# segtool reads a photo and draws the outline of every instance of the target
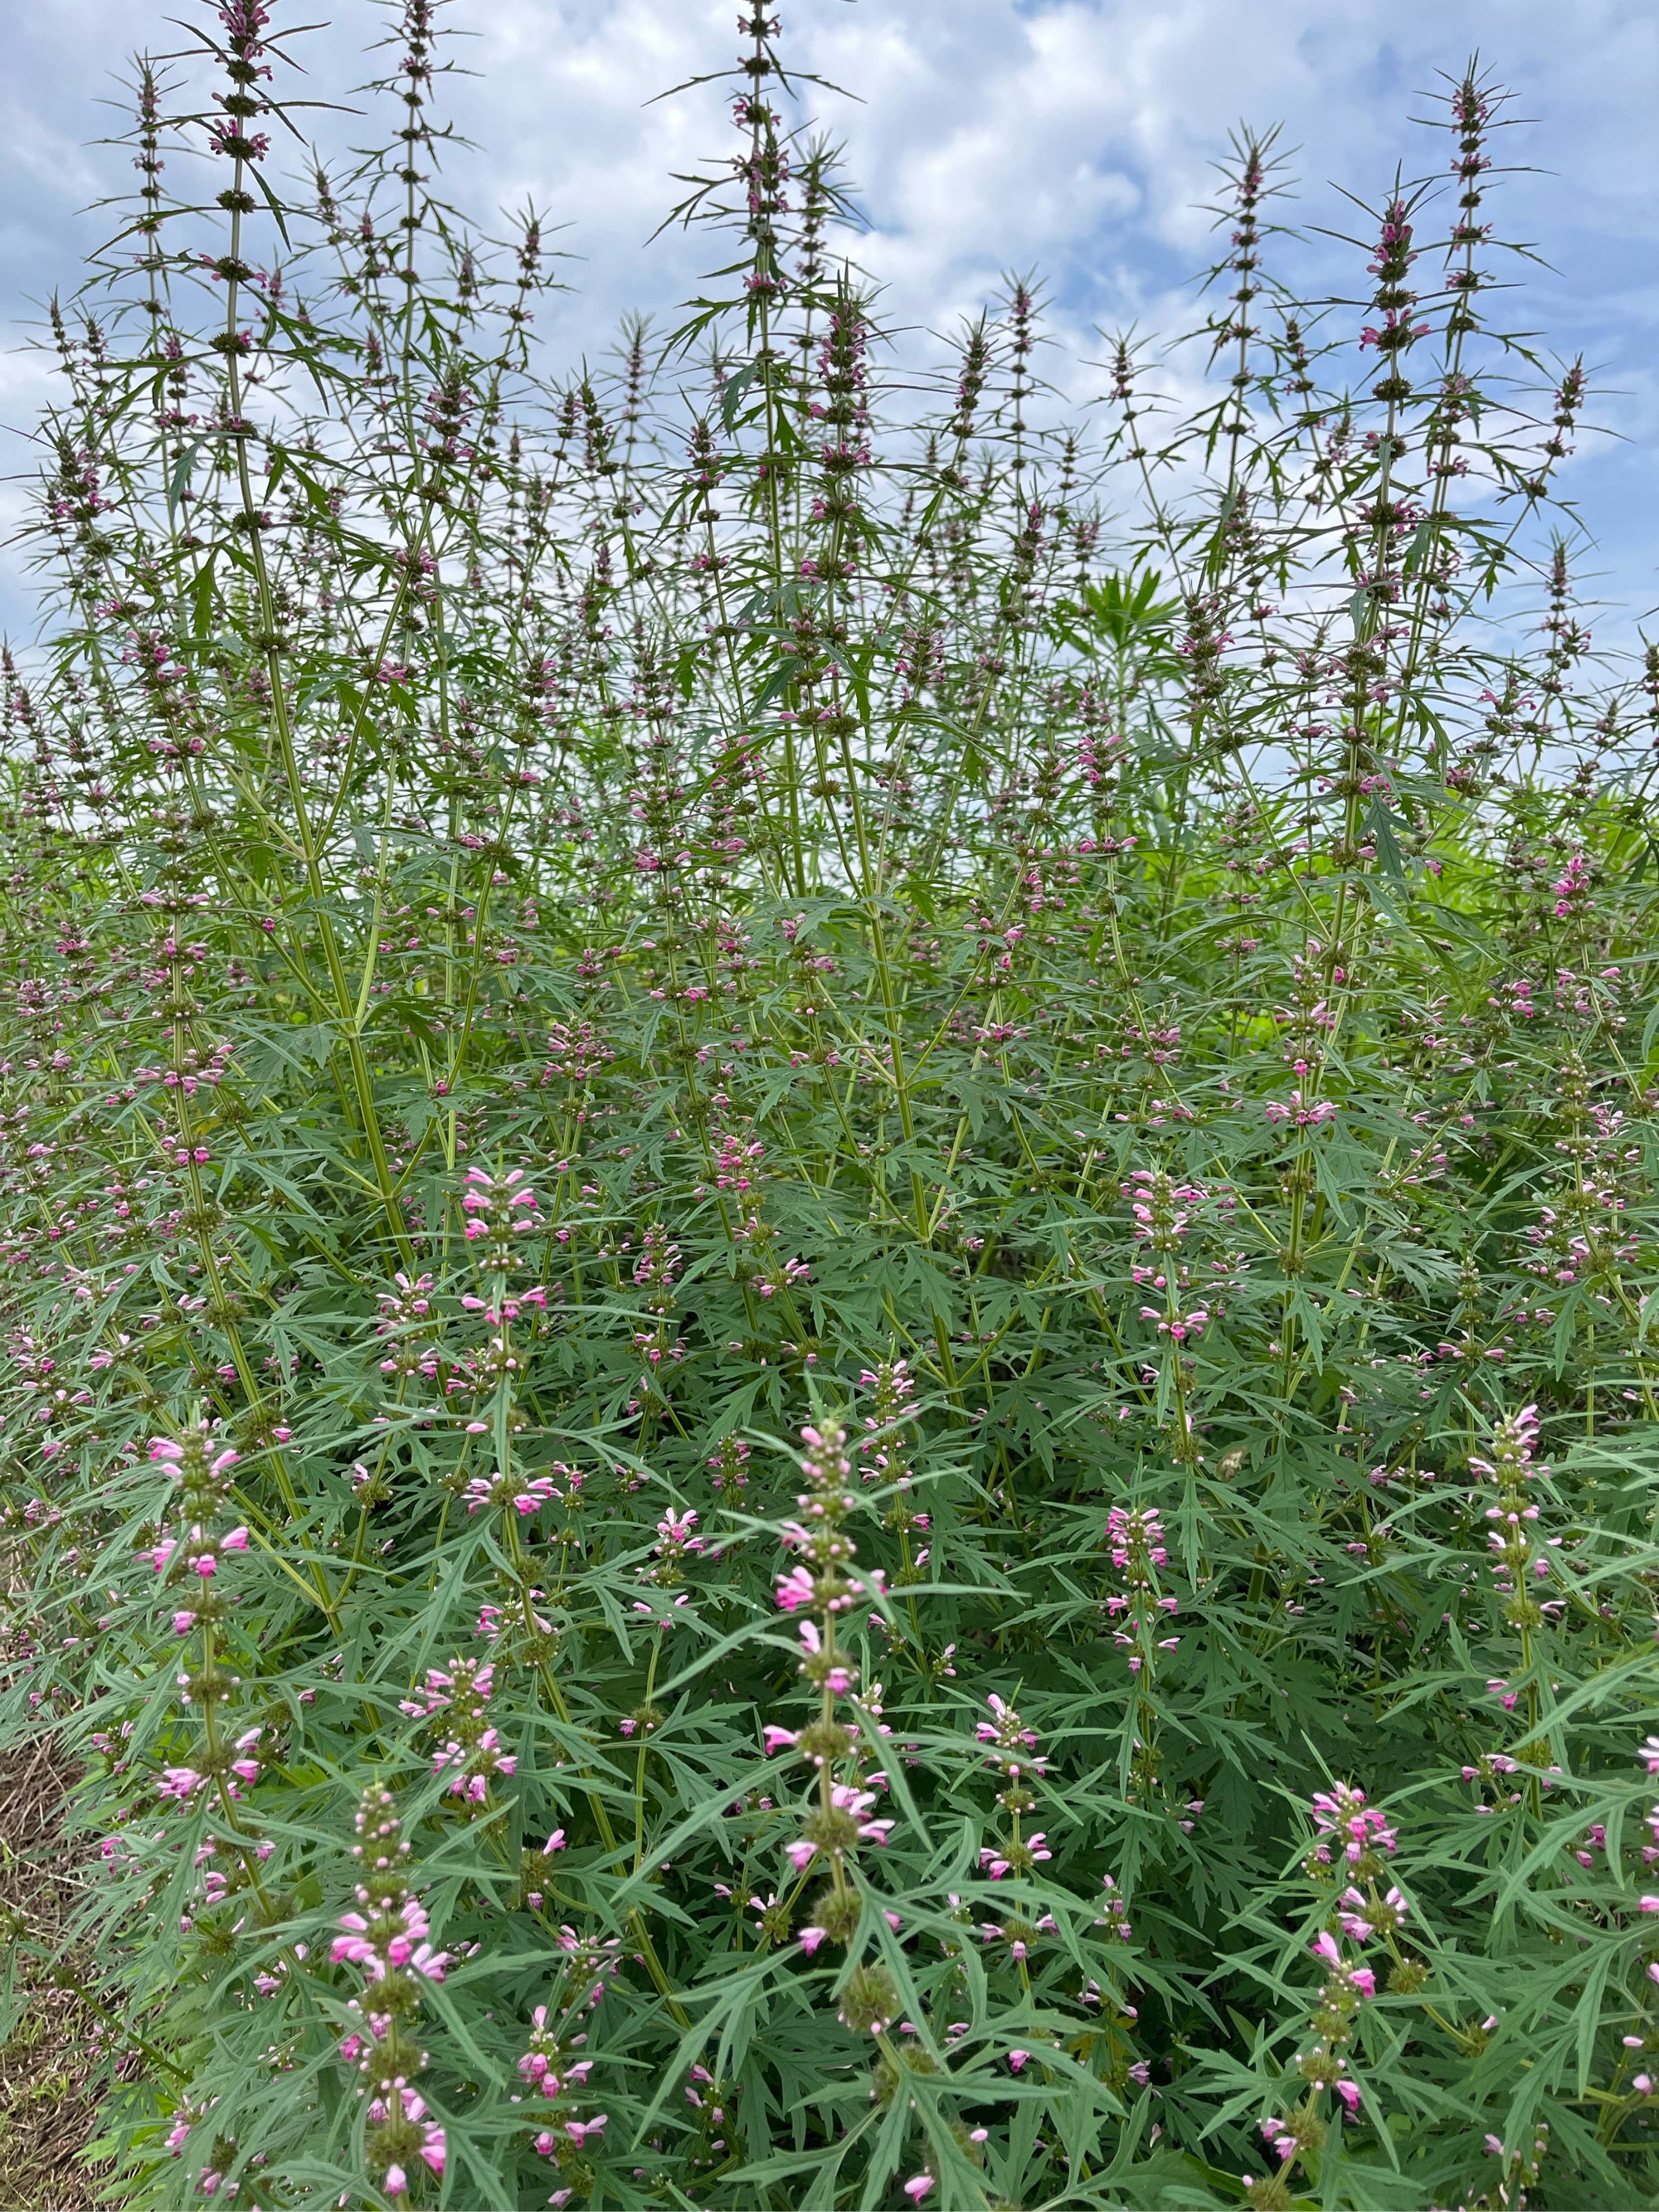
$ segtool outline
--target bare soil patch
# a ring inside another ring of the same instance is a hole
[[[53,1952],[71,1910],[77,1884],[88,1879],[88,1867],[66,1851],[61,1819],[67,1778],[49,1744],[0,1754],[0,1923],[24,1936],[11,1954],[10,1968],[27,1996],[15,2031],[0,2049],[0,2196],[11,2212],[91,2212],[107,2169],[87,2166],[79,2156],[94,2128],[96,2109],[88,2094],[94,2017],[41,1960],[41,1951]]]

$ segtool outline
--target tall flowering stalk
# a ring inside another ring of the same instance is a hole
[[[1131,1278],[1144,1292],[1157,1292],[1162,1303],[1139,1306],[1140,1318],[1152,1322],[1170,1355],[1158,1368],[1160,1401],[1171,1400],[1170,1449],[1177,1462],[1189,1462],[1197,1451],[1191,1407],[1192,1369],[1184,1347],[1201,1337],[1211,1316],[1202,1290],[1194,1297],[1192,1268],[1182,1255],[1185,1243],[1195,1225],[1194,1210],[1204,1205],[1209,1194],[1198,1184],[1179,1179],[1160,1167],[1136,1169],[1120,1188],[1130,1208],[1135,1250],[1131,1264]]]
[[[978,1722],[975,1732],[986,1759],[1001,1783],[994,1802],[1007,1824],[1007,1834],[981,1847],[980,1866],[996,1882],[1012,1877],[1012,1897],[1000,1920],[981,1923],[981,1935],[987,1942],[1004,1944],[1018,1967],[1023,1986],[1030,1986],[1027,1962],[1032,1945],[1055,1929],[1052,1914],[1026,1903],[1025,1893],[1039,1866],[1053,1857],[1043,1830],[1024,1833],[1023,1822],[1038,1806],[1036,1786],[1044,1772],[1045,1762],[1036,1753],[1037,1736],[1006,1701],[994,1692],[988,1699],[992,1718]]]
[[[800,1431],[808,1449],[799,1462],[806,1486],[797,1498],[799,1518],[784,1523],[783,1540],[797,1562],[776,1583],[776,1604],[795,1619],[802,1651],[799,1670],[817,1700],[817,1717],[798,1730],[769,1725],[766,1747],[774,1753],[787,1750],[815,1767],[814,1804],[785,1850],[798,1875],[827,1869],[830,1884],[816,1899],[803,1940],[810,1950],[824,1939],[845,1948],[854,1942],[862,1916],[862,1899],[848,1876],[862,1844],[885,1845],[894,1822],[872,1814],[876,1792],[863,1784],[857,1722],[839,1717],[840,1705],[852,1696],[860,1670],[838,1640],[839,1626],[860,1596],[881,1591],[881,1570],[860,1571],[855,1566],[857,1547],[846,1526],[862,1502],[850,1486],[853,1468],[846,1429],[840,1417],[828,1413]],[[855,1969],[843,2000],[843,2016],[870,2031],[888,2022],[875,1990],[881,1970]]]
[[[1540,1426],[1537,1406],[1529,1405],[1492,1425],[1490,1458],[1470,1455],[1470,1472],[1496,1492],[1495,1501],[1481,1509],[1487,1525],[1487,1567],[1506,1622],[1516,1632],[1527,1706],[1528,1755],[1539,1749],[1533,1741],[1541,1711],[1540,1686],[1534,1670],[1536,1634],[1561,1605],[1535,1594],[1557,1571],[1551,1553],[1560,1546],[1560,1538],[1538,1541],[1540,1508],[1529,1486],[1550,1472],[1533,1461]],[[1509,1710],[1515,1702],[1506,1680],[1499,1679],[1495,1686]],[[1541,1785],[1535,1776],[1529,1785],[1535,1804]]]
[[[222,1586],[225,1564],[247,1550],[249,1534],[246,1524],[222,1527],[237,1451],[223,1445],[210,1423],[198,1423],[179,1437],[153,1437],[149,1449],[151,1464],[165,1468],[178,1484],[174,1533],[161,1536],[147,1555],[172,1600],[172,1629],[178,1638],[200,1637],[198,1668],[179,1675],[180,1702],[202,1714],[202,1736],[186,1762],[166,1766],[156,1786],[161,1796],[188,1806],[204,1795],[216,1797],[237,1829],[244,1826],[232,1802],[257,1779],[260,1765],[255,1753],[264,1730],[257,1725],[230,1735],[223,1708],[235,1697],[239,1680],[222,1666],[222,1632],[234,1601]]]
[[[1351,2056],[1363,2008],[1376,1997],[1376,1969],[1364,1959],[1364,1948],[1381,1936],[1389,1936],[1407,1917],[1405,1899],[1389,1875],[1388,1859],[1398,1848],[1396,1830],[1357,1787],[1343,1784],[1313,1796],[1311,1811],[1316,1839],[1306,1864],[1310,1875],[1322,1890],[1336,1879],[1347,1881],[1311,1948],[1325,1974],[1293,2065],[1305,2087],[1301,2101],[1284,2116],[1271,2115],[1260,2124],[1261,2138],[1279,2161],[1278,2172],[1261,2177],[1243,2176],[1248,2202],[1260,2212],[1287,2212],[1295,2201],[1290,2179],[1301,2160],[1326,2148],[1332,2111],[1354,2119],[1361,2112],[1364,2091],[1352,2072]]]
[[[611,2121],[608,2112],[588,2110],[593,2100],[587,2084],[595,2061],[583,2054],[589,2045],[593,2016],[617,1969],[614,1942],[589,1947],[568,1927],[560,1931],[559,1949],[565,1954],[550,1998],[533,2008],[527,2047],[517,2063],[524,2095],[538,2099],[529,2122],[536,2130],[532,2148],[540,2157],[551,2160],[561,2182],[546,2201],[558,2208],[592,2187],[595,2175],[592,2160]]]
[[[1160,1655],[1178,1649],[1180,1637],[1158,1633],[1179,1610],[1179,1598],[1163,1590],[1162,1578],[1169,1560],[1159,1510],[1156,1508],[1114,1506],[1109,1510],[1105,1544],[1120,1586],[1105,1600],[1105,1612],[1113,1623],[1113,1643],[1123,1653],[1133,1681],[1132,1708],[1133,1724],[1127,1748],[1128,1786],[1135,1801],[1152,1802],[1161,1785],[1162,1753],[1158,1742],[1158,1710],[1153,1690]]]
[[[378,1783],[365,1790],[356,1820],[355,1907],[341,1915],[331,1956],[362,1971],[364,1993],[348,2004],[356,2023],[341,2044],[341,2057],[358,2075],[358,2095],[366,2100],[365,2155],[388,2197],[401,2206],[408,2203],[413,2175],[422,2164],[441,2180],[446,2167],[447,2135],[411,2083],[428,2062],[414,2037],[425,1983],[442,1983],[451,1957],[433,1948],[426,1909],[409,1879],[410,1850],[392,1793]]]

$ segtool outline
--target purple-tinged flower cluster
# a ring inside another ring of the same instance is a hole
[[[1556,1569],[1550,1553],[1559,1547],[1560,1539],[1535,1541],[1540,1508],[1528,1489],[1534,1479],[1548,1477],[1549,1468],[1533,1464],[1540,1424],[1537,1406],[1530,1404],[1493,1426],[1489,1456],[1471,1455],[1468,1464],[1474,1476],[1497,1489],[1497,1500],[1483,1510],[1487,1526],[1488,1563],[1497,1592],[1506,1600],[1504,1619],[1524,1632],[1534,1629],[1559,1609],[1560,1600],[1541,1601],[1533,1595],[1533,1587],[1547,1582]]]
[[[502,1751],[498,1729],[489,1721],[488,1708],[495,1686],[493,1663],[469,1659],[454,1659],[449,1670],[428,1669],[423,1690],[401,1703],[400,1710],[412,1718],[435,1723],[442,1740],[431,1755],[434,1773],[449,1775],[445,1790],[477,1806],[485,1804],[492,1776],[511,1777],[516,1767],[516,1756]]]
[[[707,1552],[707,1540],[697,1530],[698,1514],[695,1508],[678,1509],[671,1506],[657,1524],[657,1539],[647,1561],[635,1570],[639,1580],[660,1592],[654,1599],[642,1597],[635,1601],[633,1610],[653,1621],[659,1632],[668,1633],[686,1617],[684,1609],[689,1607],[690,1593],[684,1588],[685,1562]]]
[[[1349,2059],[1362,2008],[1377,1996],[1376,1967],[1343,1946],[1385,1942],[1393,1958],[1399,1987],[1421,1987],[1421,1969],[1403,1959],[1395,1937],[1410,1916],[1404,1893],[1388,1876],[1386,1857],[1397,1849],[1395,1831],[1356,1786],[1343,1784],[1312,1797],[1310,1809],[1318,1839],[1305,1864],[1316,1887],[1329,1891],[1333,1848],[1340,1848],[1343,1869],[1353,1878],[1334,1900],[1310,1950],[1325,1973],[1309,2023],[1312,2033],[1295,2054],[1294,2067],[1305,2086],[1302,2103],[1285,2115],[1271,2114],[1259,2124],[1264,2142],[1281,2163],[1276,2174],[1243,2177],[1247,2200],[1256,2212],[1281,2212],[1292,2203],[1290,2179],[1296,2161],[1326,2142],[1325,2095],[1333,2094],[1351,2118],[1358,2113],[1364,2098]]]
[[[367,2152],[389,2196],[404,2196],[417,2162],[441,2179],[447,2154],[445,2130],[411,2085],[426,2060],[410,2034],[425,1984],[442,1982],[452,1956],[434,1948],[426,1910],[408,1878],[409,1850],[391,1793],[378,1783],[365,1790],[356,1819],[355,1906],[341,1915],[331,1955],[334,1964],[356,1966],[365,1976],[364,1994],[349,2006],[362,2023],[341,2045],[341,2057],[359,2075],[359,2094],[368,2098]]]
[[[1366,1802],[1364,1792],[1353,1785],[1340,1784],[1328,1792],[1314,1793],[1310,1804],[1318,1837],[1310,1856],[1310,1869],[1329,1869],[1333,1847],[1339,1848],[1347,1868],[1368,1874],[1382,1871],[1382,1852],[1394,1853],[1397,1847],[1397,1832],[1383,1814]]]
[[[1107,1545],[1121,1587],[1104,1601],[1106,1612],[1114,1623],[1114,1644],[1127,1652],[1130,1673],[1151,1678],[1158,1662],[1158,1653],[1177,1649],[1181,1638],[1155,1633],[1167,1618],[1179,1611],[1179,1599],[1163,1592],[1160,1577],[1169,1559],[1158,1508],[1112,1506],[1108,1514]]]
[[[588,2044],[587,2031],[580,2024],[602,1996],[605,1978],[615,1966],[608,1954],[599,1960],[599,1980],[562,2010],[551,2003],[534,2008],[528,2047],[519,2061],[518,2071],[526,2092],[545,2101],[532,2119],[535,2152],[555,2161],[566,2184],[548,2199],[555,2207],[564,2205],[579,2188],[585,2195],[593,2178],[585,2154],[598,2145],[610,2123],[605,2112],[581,2113],[578,2107],[588,2100],[587,2083],[593,2061],[576,2055]]]
[[[468,1480],[465,1494],[469,1515],[483,1508],[514,1510],[520,1517],[529,1517],[560,1495],[550,1474],[532,1478],[498,1473],[491,1475],[473,1477]]]
[[[471,1246],[475,1261],[483,1273],[502,1274],[517,1264],[515,1241],[539,1233],[543,1228],[537,1196],[526,1181],[526,1170],[518,1168],[497,1178],[477,1165],[467,1170],[461,1201],[466,1237]]]
[[[818,1897],[801,1939],[810,1952],[826,1940],[847,1945],[858,1928],[862,1905],[847,1872],[862,1844],[885,1845],[894,1822],[873,1811],[886,1778],[861,1771],[860,1722],[838,1717],[836,1705],[854,1690],[859,1670],[838,1642],[838,1622],[860,1595],[879,1595],[883,1577],[855,1569],[856,1547],[845,1525],[861,1501],[852,1487],[853,1465],[845,1425],[833,1413],[803,1429],[805,1488],[797,1499],[798,1516],[782,1525],[783,1541],[798,1556],[797,1564],[779,1577],[775,1595],[780,1610],[795,1615],[802,1650],[799,1671],[819,1701],[816,1718],[796,1730],[772,1725],[766,1729],[767,1749],[775,1755],[790,1750],[816,1768],[816,1798],[785,1850],[799,1874],[817,1866],[828,1869],[830,1886]],[[880,1690],[876,1685],[861,1705],[866,1720],[879,1723]]]
[[[213,1583],[224,1554],[246,1552],[250,1534],[245,1524],[216,1534],[211,1523],[221,1516],[229,1489],[229,1471],[240,1456],[233,1448],[215,1449],[216,1439],[210,1424],[203,1424],[179,1439],[159,1437],[150,1439],[149,1460],[172,1472],[179,1485],[179,1518],[176,1534],[161,1537],[146,1556],[168,1584],[179,1585],[181,1601],[173,1615],[175,1632],[186,1635],[200,1622],[222,1619],[226,1602],[216,1591]]]

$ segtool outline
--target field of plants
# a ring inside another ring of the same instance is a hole
[[[713,272],[678,326],[599,331],[574,369],[534,345],[551,259],[535,215],[496,244],[442,198],[448,48],[429,0],[400,0],[349,165],[307,171],[281,106],[305,42],[255,0],[224,0],[181,59],[137,68],[111,244],[51,314],[59,375],[30,526],[46,622],[4,665],[0,1153],[0,1752],[63,1776],[64,1838],[51,1914],[7,1905],[0,2069],[52,1991],[97,2114],[85,2156],[115,2206],[1039,2212],[1039,2208],[1614,2208],[1659,2203],[1659,1381],[1657,651],[1593,647],[1574,582],[1589,545],[1560,485],[1592,402],[1583,367],[1508,335],[1504,96],[1478,70],[1450,82],[1374,204],[1322,204],[1350,241],[1348,297],[1301,298],[1274,139],[1240,134],[1220,170],[1214,262],[1181,344],[1108,336],[1071,410],[1030,280],[938,343],[892,336],[857,260],[859,208],[771,15],[744,7],[726,150],[663,196]]]

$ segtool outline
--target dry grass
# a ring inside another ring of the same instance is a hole
[[[72,1994],[58,1987],[40,1961],[40,1947],[52,1948],[70,1911],[77,1879],[84,1870],[65,1856],[60,1834],[64,1772],[46,1744],[0,1756],[0,1917],[22,1917],[27,1936],[14,1962],[29,1996],[16,2031],[0,2049],[0,2199],[8,2212],[92,2212],[104,2171],[82,2165],[78,2155],[91,2131],[96,2113],[87,2090],[91,2017]]]

